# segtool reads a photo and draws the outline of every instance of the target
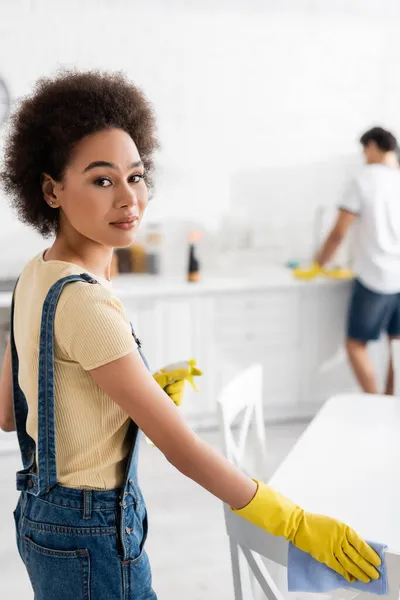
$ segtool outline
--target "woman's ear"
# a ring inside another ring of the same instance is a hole
[[[44,198],[47,203],[50,207],[54,208],[58,208],[59,204],[57,200],[56,189],[56,183],[51,176],[47,174],[42,174],[42,189]]]

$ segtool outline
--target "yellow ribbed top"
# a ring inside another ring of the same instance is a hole
[[[88,371],[117,359],[131,352],[135,346],[127,316],[121,303],[113,294],[107,283],[96,278],[102,284],[90,284],[83,282],[74,282],[66,286],[61,294],[56,311],[54,332],[56,455],[58,481],[61,485],[78,488],[111,489],[122,485],[129,446],[127,435],[129,419],[125,412],[95,384]],[[16,291],[14,324],[15,338],[19,361],[19,384],[26,397],[28,408],[27,431],[37,444],[38,422],[38,364],[40,331],[43,303],[50,288],[56,281],[65,276],[83,272],[82,267],[62,261],[45,261],[40,254],[26,266],[21,275]]]

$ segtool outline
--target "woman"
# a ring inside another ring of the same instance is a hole
[[[146,209],[157,142],[152,108],[141,92],[121,75],[66,72],[55,78],[41,80],[13,117],[5,149],[3,184],[21,219],[44,235],[55,234],[53,245],[26,265],[17,284],[13,309],[11,345],[5,355],[0,391],[1,423],[4,430],[17,430],[24,468],[17,476],[17,488],[22,492],[15,513],[18,548],[30,576],[36,600],[100,599],[153,599],[150,568],[144,546],[147,530],[147,513],[137,478],[137,434],[140,427],[175,467],[229,505],[239,515],[275,535],[281,535],[351,580],[377,578],[380,558],[352,529],[334,519],[308,513],[265,485],[247,477],[191,432],[170,398],[149,373],[123,307],[110,288],[110,268],[113,249],[131,245]]]

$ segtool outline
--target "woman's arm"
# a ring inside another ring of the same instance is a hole
[[[110,363],[90,371],[92,378],[133,420],[163,453],[173,466],[216,496],[236,509],[243,507],[251,501],[257,490],[257,484],[235,467],[220,454],[194,434],[182,417],[179,411],[147,370],[138,352],[135,351]]]
[[[342,575],[349,581],[356,578],[367,583],[371,578],[377,579],[380,573],[374,568],[380,564],[380,557],[348,526],[331,518],[306,512],[288,499],[262,483],[257,484],[234,467],[221,455],[198,438],[185,423],[175,406],[146,369],[138,352],[135,351],[106,365],[90,371],[94,380],[137,424],[165,455],[176,468],[235,509],[237,514],[271,534],[283,537]]]
[[[3,363],[0,381],[0,427],[3,431],[8,432],[15,431],[16,427],[15,425],[13,405],[12,376],[10,342],[8,342]]]

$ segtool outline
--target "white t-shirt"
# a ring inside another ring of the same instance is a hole
[[[400,293],[400,168],[391,168],[383,164],[365,165],[360,172],[349,184],[340,207],[358,215],[354,241],[354,271],[356,275],[364,285],[374,291],[381,293]]]

